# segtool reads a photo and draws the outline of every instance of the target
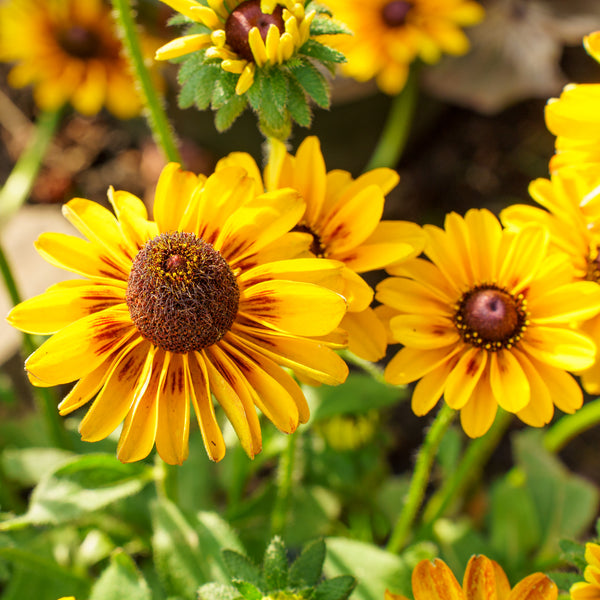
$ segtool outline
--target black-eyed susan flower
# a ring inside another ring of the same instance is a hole
[[[79,427],[83,439],[91,442],[105,438],[124,421],[117,452],[123,462],[145,458],[155,443],[159,454],[167,463],[181,463],[187,456],[191,403],[194,407],[208,455],[214,460],[222,459],[226,449],[211,398],[211,393],[222,407],[249,457],[261,450],[261,434],[257,407],[281,430],[289,434],[309,418],[307,403],[298,384],[282,366],[314,380],[337,385],[347,376],[347,366],[329,346],[343,341],[326,338],[338,325],[346,311],[346,300],[331,288],[339,289],[341,263],[299,257],[309,243],[305,234],[289,233],[304,212],[304,201],[291,189],[257,195],[254,181],[239,167],[224,169],[206,179],[181,170],[173,162],[164,169],[157,185],[153,219],[149,221],[142,201],[127,192],[110,190],[109,197],[117,217],[97,203],[77,198],[64,205],[64,216],[88,239],[47,232],[36,241],[36,249],[50,263],[84,277],[55,285],[43,294],[17,305],[7,320],[22,331],[53,335],[26,360],[26,369],[33,385],[50,386],[78,381],[58,407],[64,416],[94,399]]]
[[[217,169],[240,164],[253,176],[260,190],[275,191],[290,187],[297,191],[305,201],[306,208],[296,227],[297,231],[307,232],[312,236],[311,253],[317,257],[340,261],[344,264],[343,275],[345,286],[344,294],[349,304],[347,314],[340,325],[348,334],[348,349],[365,360],[376,361],[384,356],[387,345],[386,330],[370,306],[374,291],[359,274],[417,256],[421,252],[425,240],[420,228],[412,223],[401,221],[381,221],[386,194],[400,181],[397,172],[387,168],[374,169],[354,179],[349,172],[341,170],[327,171],[318,138],[310,135],[299,145],[295,156],[287,152],[283,143],[276,141],[271,143],[268,163],[263,178],[257,165],[249,155],[244,153],[232,153],[218,164]]]
[[[585,581],[576,583],[572,585],[569,591],[571,600],[596,600],[600,599],[600,545],[593,543],[586,543],[585,558],[587,565],[584,571],[584,577]]]
[[[335,47],[346,55],[347,61],[342,67],[343,73],[359,81],[366,81],[374,78],[382,91],[392,95],[399,93],[405,85],[410,65],[416,58],[430,64],[438,61],[443,53],[458,55],[466,53],[469,48],[469,42],[461,27],[477,24],[484,16],[482,5],[470,0],[359,0],[327,0],[326,3],[335,17],[347,25],[352,32],[352,36],[340,36],[335,41]]]
[[[183,15],[191,26],[187,35],[175,39],[158,50],[155,57],[160,60],[185,57],[178,76],[181,84],[180,106],[187,107],[194,104],[202,110],[210,106],[216,111],[215,122],[219,131],[228,128],[248,104],[258,114],[260,127],[266,135],[288,138],[292,119],[304,127],[310,125],[311,113],[308,102],[309,97],[322,107],[329,107],[329,93],[327,81],[314,63],[320,63],[331,70],[335,64],[344,60],[342,54],[320,43],[318,35],[339,33],[346,30],[328,18],[325,9],[309,0],[209,0],[205,3],[195,0],[161,0]]]
[[[544,208],[525,205],[512,205],[501,212],[501,219],[504,225],[511,229],[518,230],[532,223],[541,223],[550,233],[550,251],[560,252],[570,264],[571,274],[573,281],[592,281],[600,284],[600,167],[595,167],[562,169],[553,174],[550,180],[542,178],[533,181],[529,187],[530,196]],[[582,384],[589,394],[600,394],[600,361],[596,360],[594,365],[580,373]],[[596,343],[600,343],[600,316],[594,316],[580,324],[581,330],[589,335]]]
[[[43,2],[32,0],[8,0],[0,4],[0,60],[16,63],[8,75],[8,83],[15,87],[33,86],[34,98],[39,107],[45,110],[56,110],[68,102],[82,115],[95,115],[104,106],[117,117],[125,119],[140,114],[142,104],[122,52],[122,45],[116,34],[109,7],[101,0],[50,0]],[[149,38],[143,38],[146,49],[150,54],[156,47]]]
[[[483,555],[476,555],[469,560],[461,586],[448,566],[440,559],[420,561],[412,572],[412,589],[415,600],[520,600],[524,598],[531,600],[556,600],[558,596],[557,585],[543,573],[535,573],[526,577],[517,583],[512,589],[505,573],[499,564]],[[406,600],[405,597],[386,591],[385,600]]]
[[[404,345],[387,366],[384,377],[392,384],[404,384],[419,380],[412,395],[412,409],[418,416],[428,413],[442,396],[451,408],[459,410],[463,428],[470,437],[481,436],[490,428],[499,406],[533,426],[543,426],[552,418],[555,405],[565,412],[572,413],[582,405],[582,392],[576,380],[566,371],[580,371],[594,364],[597,348],[589,337],[572,329],[573,324],[594,317],[600,310],[600,287],[591,281],[573,282],[568,260],[561,254],[548,252],[550,235],[544,227],[534,224],[515,232],[503,229],[496,217],[486,210],[470,210],[464,218],[454,213],[447,215],[444,229],[433,226],[424,226],[427,240],[424,252],[430,261],[418,258],[387,270],[394,276],[378,284],[376,298],[386,306],[394,339]]]
[[[546,105],[545,118],[548,129],[556,136],[555,147],[556,151],[550,162],[550,171],[554,172],[564,167],[575,165],[593,164],[600,165],[600,112],[598,108],[600,104],[600,84],[575,84],[571,83],[564,88],[559,98],[551,98]],[[591,56],[600,62],[600,31],[584,38],[584,46]]]

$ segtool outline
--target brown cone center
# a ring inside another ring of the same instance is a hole
[[[236,54],[250,62],[254,62],[254,58],[248,40],[248,34],[253,27],[257,27],[263,40],[266,40],[267,34],[271,25],[276,25],[281,34],[285,32],[285,26],[282,15],[283,7],[277,4],[272,14],[267,14],[262,12],[260,6],[260,0],[246,0],[237,6],[228,17],[225,24],[226,42]]]
[[[386,25],[390,27],[400,27],[405,25],[407,15],[414,6],[411,2],[400,0],[395,0],[387,3],[382,10],[382,17]]]
[[[58,39],[58,43],[65,52],[71,56],[82,59],[89,59],[97,55],[101,46],[100,40],[96,33],[84,27],[78,25],[74,25],[60,32]]]
[[[147,243],[134,258],[126,292],[126,300],[132,320],[142,336],[164,350],[176,353],[198,351],[219,341],[230,329],[235,319],[238,309],[240,294],[236,279],[228,264],[218,251],[192,233],[176,232],[161,234]]]

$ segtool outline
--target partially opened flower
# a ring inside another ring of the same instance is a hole
[[[600,165],[600,112],[598,108],[600,104],[600,84],[569,84],[563,90],[559,98],[553,98],[549,100],[545,110],[546,125],[551,132],[557,136],[555,144],[556,152],[550,162],[550,171],[554,172],[561,168],[574,165],[593,164]],[[584,44],[589,53],[600,63],[600,31],[584,38]]]
[[[600,600],[600,545],[593,543],[586,543],[585,557],[587,564],[584,573],[585,582],[578,582],[572,585],[570,589],[570,596],[572,600]]]
[[[326,4],[330,7],[335,18],[346,24],[354,32],[352,36],[340,36],[335,42],[335,46],[346,55],[347,61],[342,67],[343,73],[359,81],[365,81],[375,78],[380,89],[389,94],[398,94],[405,85],[410,64],[417,58],[429,64],[437,62],[443,53],[458,55],[466,53],[469,48],[469,42],[461,28],[478,23],[485,16],[481,5],[471,0],[377,0],[327,0]]]
[[[486,210],[470,210],[464,218],[454,213],[447,215],[444,230],[434,226],[424,226],[427,240],[424,252],[431,262],[418,258],[387,270],[394,276],[378,284],[376,298],[385,305],[390,317],[390,329],[396,341],[404,345],[387,366],[384,377],[392,384],[404,384],[419,380],[413,392],[412,407],[417,416],[427,414],[442,396],[450,407],[459,410],[463,428],[470,437],[481,436],[490,428],[499,406],[533,426],[542,426],[551,420],[555,406],[570,414],[582,405],[582,392],[576,380],[567,371],[582,371],[594,363],[597,348],[590,338],[572,328],[573,324],[591,318],[600,311],[600,286],[590,281],[573,282],[569,262],[561,253],[548,253],[549,235],[545,228],[534,224],[515,232],[503,230],[496,217]]]
[[[340,261],[344,264],[345,296],[349,303],[348,312],[341,324],[348,334],[348,346],[351,352],[366,360],[375,361],[383,357],[387,344],[387,336],[383,325],[370,306],[373,296],[373,290],[359,274],[384,267],[417,256],[423,248],[424,237],[418,225],[402,221],[381,221],[386,194],[398,183],[399,178],[396,172],[388,168],[373,169],[354,180],[348,171],[339,170],[327,171],[318,138],[310,135],[300,144],[295,156],[286,151],[284,144],[275,141],[271,144],[268,164],[263,179],[255,162],[248,154],[234,152],[220,162],[216,169],[233,165],[243,165],[258,183],[258,191],[264,189],[271,191],[292,188],[298,192],[306,203],[306,208],[295,229],[312,235],[311,251],[313,256]]]
[[[264,132],[284,139],[288,137],[292,119],[306,127],[311,120],[308,98],[312,98],[319,106],[327,107],[329,103],[328,83],[312,62],[320,63],[331,70],[336,63],[344,60],[343,55],[323,45],[316,39],[319,35],[339,33],[346,30],[328,18],[325,9],[309,0],[217,0],[209,2],[207,6],[196,0],[161,0],[183,15],[192,26],[187,34],[168,43],[157,51],[156,58],[162,60],[185,57],[180,72],[181,93],[180,104],[184,108],[195,103],[201,110],[210,106],[216,110],[215,120],[218,130],[227,129],[249,103],[259,116],[260,125]]]
[[[88,239],[59,234],[42,234],[35,246],[48,262],[84,277],[59,284],[14,308],[7,320],[22,331],[53,335],[25,361],[32,384],[49,387],[79,380],[58,407],[64,416],[94,399],[79,428],[85,441],[103,440],[124,421],[118,447],[118,457],[125,462],[145,458],[155,443],[159,454],[167,463],[180,463],[187,457],[191,402],[194,407],[208,455],[215,461],[224,457],[225,446],[210,395],[221,405],[250,458],[262,449],[257,407],[281,430],[289,434],[309,418],[307,403],[298,384],[282,366],[315,380],[331,384],[341,383],[347,375],[346,365],[322,338],[335,330],[346,311],[346,300],[331,288],[340,288],[340,262],[295,257],[306,251],[307,235],[289,233],[304,211],[304,203],[292,189],[257,195],[254,183],[242,168],[225,168],[207,179],[182,171],[173,162],[164,169],[157,186],[153,220],[148,220],[142,201],[127,192],[110,190],[109,197],[117,216],[94,202],[77,198],[64,205],[64,215]]]
[[[516,584],[512,589],[505,573],[499,564],[483,555],[476,555],[469,560],[461,586],[448,566],[440,558],[434,561],[424,560],[418,563],[412,574],[412,589],[415,600],[521,600],[525,598],[532,600],[556,600],[558,596],[557,586],[543,573],[535,573],[526,577]],[[386,591],[385,600],[407,600],[402,596]]]
[[[78,112],[87,115],[95,115],[104,106],[118,118],[132,118],[140,113],[142,104],[122,52],[122,45],[116,34],[109,5],[100,0],[50,0],[43,2],[35,0],[8,0],[0,4],[0,60],[16,63],[8,75],[8,83],[16,88],[33,84],[35,101],[43,110],[56,110],[69,101]],[[147,50],[155,50],[150,39],[144,38]]]
[[[501,216],[502,224],[517,231],[535,222],[542,224],[550,233],[550,251],[559,252],[569,264],[573,281],[591,281],[600,284],[600,164],[596,167],[562,169],[552,175],[550,180],[541,178],[533,181],[529,188],[530,195],[542,208],[526,205],[513,205],[503,210]],[[582,384],[589,394],[600,394],[600,361],[596,360],[594,365],[580,373]],[[589,335],[596,343],[600,343],[600,316],[596,315],[581,324],[581,330]]]

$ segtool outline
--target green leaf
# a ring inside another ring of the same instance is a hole
[[[27,487],[36,485],[50,472],[55,470],[62,465],[78,457],[74,453],[61,449],[49,447],[40,448],[32,447],[20,449],[7,449],[2,454],[2,468],[7,478]]]
[[[262,592],[258,588],[252,584],[248,582],[244,581],[234,581],[233,583],[237,589],[242,595],[245,600],[262,600],[263,596]]]
[[[286,548],[282,540],[279,536],[275,536],[271,541],[266,549],[263,564],[263,573],[267,590],[282,590],[286,588],[288,584],[288,561]]]
[[[232,579],[250,582],[264,591],[266,587],[260,569],[247,557],[239,552],[225,549],[223,552],[223,557],[228,573]]]
[[[310,31],[311,36],[345,34],[351,35],[352,33],[350,29],[344,24],[338,21],[336,21],[322,15],[317,15],[311,24]]]
[[[44,478],[33,490],[28,511],[22,516],[0,523],[0,530],[10,530],[29,525],[58,524],[76,519],[139,492],[152,478],[152,468],[143,463],[122,464],[114,455],[91,454],[78,457],[59,467]]]
[[[235,89],[238,76],[221,70],[217,79],[216,79],[212,88],[211,105],[214,110],[217,110],[223,106],[235,96]]]
[[[580,572],[584,571],[587,564],[585,557],[585,544],[568,539],[563,539],[558,543],[562,552],[564,560],[577,567]]]
[[[297,587],[314,587],[321,577],[326,550],[325,542],[321,539],[318,539],[304,547],[300,555],[290,567],[289,578],[290,585]]]
[[[306,94],[303,89],[293,76],[288,74],[288,108],[291,118],[301,126],[306,127],[310,127],[312,120],[312,114]]]
[[[200,587],[198,591],[198,600],[240,600],[243,598],[238,591],[232,586],[227,584],[213,583],[208,583]]]
[[[583,581],[582,575],[577,573],[567,572],[550,571],[546,573],[554,582],[560,590],[567,592],[574,583],[581,581]]]
[[[300,65],[291,67],[292,74],[310,97],[315,101],[317,105],[323,108],[329,108],[330,101],[329,94],[329,88],[325,78],[308,60],[304,60]]]
[[[90,600],[121,600],[126,597],[129,600],[151,600],[152,596],[149,588],[144,579],[138,571],[133,561],[128,555],[123,552],[116,552],[111,558],[110,566],[104,571],[92,589]]]
[[[314,597],[313,595],[314,600],[346,600],[352,591],[356,586],[356,579],[349,575],[342,575],[331,579],[323,581],[315,590]]]
[[[214,85],[222,71],[219,65],[205,65],[198,71],[199,77],[195,83],[194,96],[195,103],[199,110],[206,110],[209,106],[212,98]]]
[[[231,99],[218,110],[215,115],[215,124],[216,128],[220,133],[228,129],[244,110],[247,104],[247,100],[246,96],[234,95]]]
[[[332,48],[322,44],[313,39],[308,39],[298,51],[302,54],[314,58],[324,63],[342,63],[346,61],[346,58],[344,54]]]

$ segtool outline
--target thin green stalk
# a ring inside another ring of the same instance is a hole
[[[574,414],[564,416],[548,429],[544,436],[544,444],[547,450],[554,453],[558,452],[573,439],[580,434],[589,429],[600,424],[600,397],[587,403]]]
[[[364,171],[382,167],[395,168],[399,161],[405,146],[412,125],[418,93],[418,84],[417,69],[414,65],[410,71],[404,89],[393,99],[387,119],[377,145]]]
[[[55,396],[51,389],[44,387],[33,387],[33,393],[37,408],[44,420],[48,436],[53,445],[60,448],[69,449],[71,445],[69,441],[61,419],[57,409],[57,404]],[[0,245],[0,273],[4,282],[12,303],[16,305],[20,303],[21,299],[15,279],[2,247]],[[23,348],[26,355],[30,354],[36,350],[37,346],[33,337],[29,334],[24,334],[23,343]]]
[[[383,371],[380,367],[373,363],[358,357],[347,350],[343,350],[339,353],[345,361],[356,366],[372,377],[378,382],[387,385],[387,383],[384,378]]]
[[[426,489],[429,482],[434,460],[439,446],[456,413],[456,412],[444,403],[428,431],[418,454],[407,497],[387,546],[389,552],[398,553],[406,544],[410,536],[412,527],[417,514],[422,504]]]
[[[286,447],[279,457],[278,471],[276,485],[277,485],[275,501],[271,516],[271,537],[281,534],[286,524],[290,501],[295,460],[297,434],[289,434]]]
[[[32,188],[40,168],[42,161],[60,121],[61,110],[41,113],[33,130],[33,134],[27,146],[17,161],[12,171],[0,191],[0,223],[5,223],[25,202]]]
[[[173,131],[169,123],[159,95],[153,83],[152,78],[145,64],[134,19],[133,12],[129,0],[112,0],[112,4],[115,11],[119,32],[138,87],[142,94],[146,109],[148,122],[156,142],[161,148],[169,161],[182,163]]]
[[[452,475],[445,481],[441,487],[430,499],[423,512],[423,525],[429,526],[442,516],[455,499],[460,496],[470,486],[473,481],[479,477],[484,466],[502,438],[512,419],[512,415],[504,411],[500,411],[490,430],[483,436],[472,441],[462,457],[458,466]]]
[[[179,499],[179,475],[178,466],[165,463],[157,453],[155,457],[154,480],[156,489],[158,496],[165,498],[177,504]]]

